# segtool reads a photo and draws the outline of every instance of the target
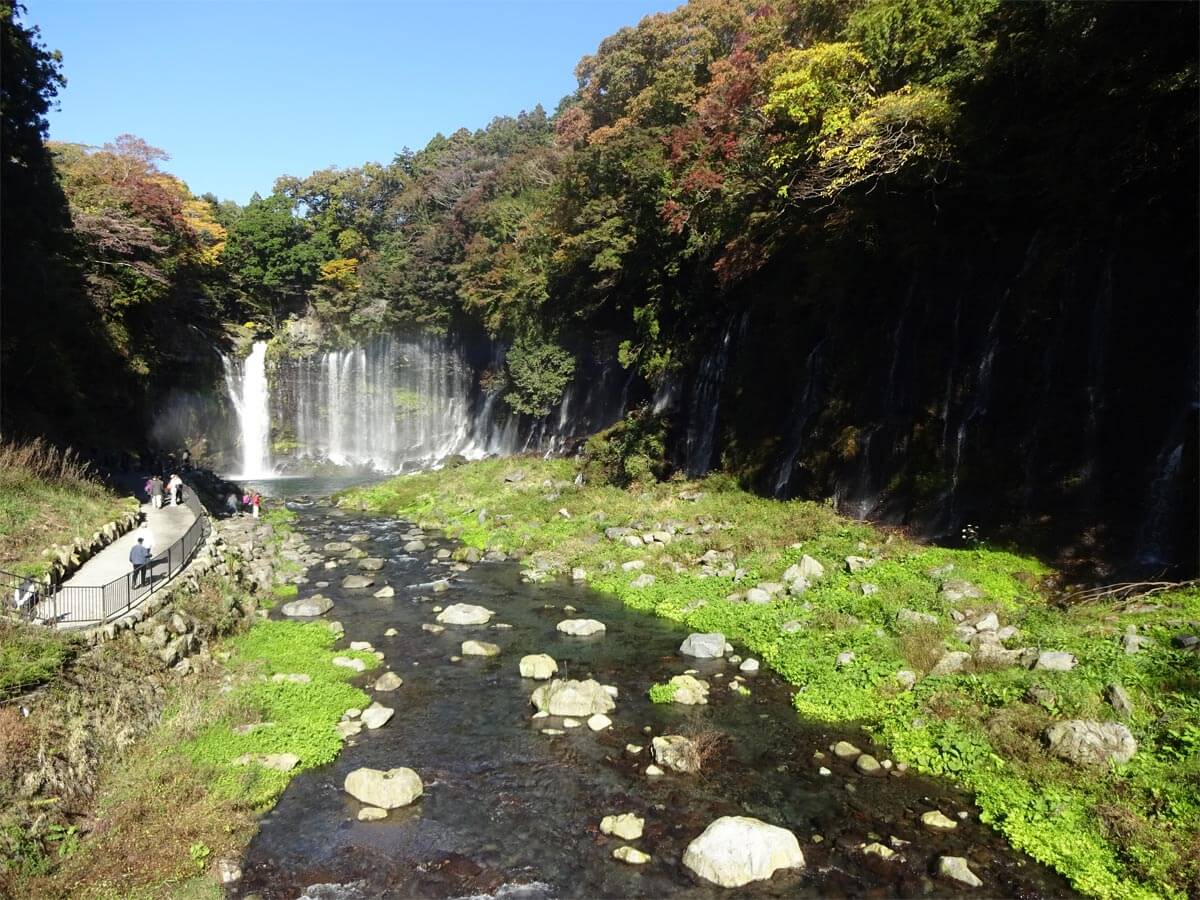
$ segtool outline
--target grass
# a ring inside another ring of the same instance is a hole
[[[0,620],[0,700],[7,699],[48,680],[70,660],[78,648],[78,641],[69,634],[35,625],[28,625]]]
[[[127,512],[136,501],[121,497],[95,479],[91,470],[69,451],[60,451],[40,440],[24,444],[0,443],[0,569],[24,576],[38,577],[48,571],[49,559],[41,554],[53,544],[69,544],[78,538],[88,538],[104,525]]]
[[[106,772],[97,796],[95,824],[88,838],[64,854],[55,872],[27,880],[21,887],[33,897],[220,897],[221,893],[205,873],[212,862],[226,855],[238,855],[254,832],[256,815],[271,806],[295,774],[333,760],[343,743],[334,727],[348,707],[366,708],[369,696],[349,683],[355,672],[331,664],[335,654],[363,659],[369,669],[378,663],[371,654],[332,650],[336,636],[324,623],[257,621],[249,630],[213,646],[214,655],[230,654],[222,669],[178,683],[160,725]],[[284,774],[258,765],[236,766],[231,761],[244,753],[296,753],[301,761],[293,771]],[[309,674],[309,684],[273,683],[269,676],[278,672]],[[244,733],[238,726],[271,723]]]
[[[1147,606],[1108,604],[1058,609],[1032,586],[1050,572],[1037,560],[996,548],[951,549],[917,545],[897,535],[840,517],[819,503],[772,501],[745,493],[724,476],[622,489],[601,485],[576,486],[573,462],[509,458],[410,476],[347,492],[339,501],[441,528],[472,547],[524,554],[525,564],[560,573],[582,566],[592,587],[643,611],[680,622],[699,632],[719,631],[748,648],[797,687],[793,704],[804,717],[838,723],[858,722],[890,747],[895,758],[925,772],[953,778],[974,792],[982,816],[1017,846],[1066,875],[1080,891],[1102,897],[1200,896],[1200,658],[1171,647],[1170,637],[1200,618],[1200,590],[1156,596]],[[952,636],[951,607],[941,596],[935,571],[949,565],[987,595],[958,607],[994,612],[1022,633],[1014,645],[1072,652],[1079,662],[1073,671],[983,670],[932,678],[925,675],[945,649],[967,649]],[[1140,746],[1131,763],[1107,772],[1074,768],[1047,755],[1040,734],[1054,720],[1073,718],[1116,719],[1103,693],[1111,682],[1123,684],[1134,704],[1129,726]],[[726,602],[726,596],[762,580],[775,580],[806,553],[823,563],[827,573],[806,593],[760,605]],[[670,523],[680,530],[669,544],[634,548],[602,537],[605,527],[634,525],[647,531]],[[731,551],[746,578],[702,577],[694,561],[707,550]],[[1118,638],[1131,625],[1155,641],[1142,653],[1127,655]],[[939,624],[902,627],[896,620],[901,608],[935,615]],[[843,561],[852,554],[876,560],[866,572],[851,575]],[[904,668],[923,676],[912,690],[904,690],[895,675]],[[638,557],[647,563],[641,572],[624,572],[619,564]],[[645,572],[657,578],[648,588],[633,588],[632,579]],[[684,488],[703,491],[697,502],[678,498]],[[856,654],[851,666],[834,664],[844,650]],[[507,482],[504,476],[519,471],[525,478]]]

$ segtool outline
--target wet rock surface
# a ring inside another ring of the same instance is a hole
[[[791,706],[792,687],[764,668],[753,676],[751,697],[716,688],[738,674],[738,664],[726,658],[682,660],[678,653],[688,629],[633,612],[568,577],[523,584],[517,564],[496,562],[456,575],[448,596],[402,589],[385,602],[360,589],[325,588],[346,631],[341,651],[353,641],[368,642],[403,680],[387,727],[364,730],[358,718],[342,722],[354,734],[335,761],[295,777],[239,862],[244,875],[229,895],[276,900],[301,896],[354,897],[730,897],[733,892],[691,872],[682,862],[689,845],[720,817],[750,817],[794,834],[805,863],[733,889],[739,896],[961,896],[966,885],[938,875],[939,857],[962,857],[991,894],[1028,897],[1072,895],[1063,879],[1015,851],[971,816],[949,831],[932,834],[920,816],[935,807],[952,815],[972,807],[969,799],[946,783],[910,774],[864,775],[854,767],[862,752],[884,761],[889,755],[860,732],[800,720]],[[399,586],[435,582],[447,572],[433,555],[444,543],[431,531],[419,538],[431,549],[402,553],[407,524],[353,513],[336,516],[321,507],[300,511],[297,525],[315,547],[367,534],[351,545],[386,563],[376,577]],[[559,681],[594,682],[587,695],[606,710],[533,716],[530,692],[553,684],[523,679],[518,661],[540,653],[556,660]],[[346,793],[346,776],[363,767],[381,772],[406,767],[419,774],[421,796],[378,817],[384,806]],[[655,736],[725,736],[698,776],[669,770],[647,777]],[[706,705],[652,704],[645,692],[690,667],[713,688]],[[434,605],[447,599],[496,611],[486,622],[431,631]],[[583,639],[556,631],[566,606],[607,625],[606,636]],[[602,817],[625,813],[642,821],[642,835],[617,857],[627,839],[599,831]],[[449,661],[469,638],[494,642],[501,650],[499,661]],[[861,849],[892,840],[909,843],[887,860]],[[367,690],[388,671],[377,667],[355,678]],[[612,722],[597,732],[583,722],[598,713]],[[855,746],[845,757],[828,752],[841,739]],[[321,562],[308,577],[324,577]],[[512,628],[492,629],[496,618]]]

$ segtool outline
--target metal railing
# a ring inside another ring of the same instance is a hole
[[[128,573],[101,586],[80,586],[46,585],[13,573],[0,572],[0,587],[5,593],[5,613],[14,613],[23,619],[59,628],[74,628],[105,623],[135,608],[148,596],[161,589],[188,563],[203,544],[211,530],[208,514],[191,489],[184,489],[184,502],[197,517],[184,534],[164,551],[152,557],[141,571]]]

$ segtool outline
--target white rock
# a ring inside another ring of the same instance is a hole
[[[331,660],[333,665],[352,669],[357,672],[361,672],[365,670],[365,664],[362,659],[352,658],[338,655]]]
[[[1051,725],[1045,732],[1051,754],[1075,763],[1085,765],[1108,765],[1111,761],[1122,765],[1132,759],[1137,750],[1137,742],[1127,727],[1122,723],[1082,720],[1066,720]]]
[[[557,629],[562,634],[584,637],[606,632],[606,625],[594,619],[569,619],[558,622]]]
[[[950,831],[957,829],[957,823],[952,819],[946,816],[938,810],[934,810],[923,813],[920,818],[923,826],[932,831]]]
[[[645,853],[629,846],[622,846],[613,851],[613,857],[619,860],[632,865],[641,865],[651,861],[651,857]]]
[[[311,682],[311,676],[303,673],[274,673],[271,678],[272,682],[277,683],[307,684]]]
[[[586,570],[580,567],[574,567],[571,571],[572,580],[578,582],[587,581],[587,574]]]
[[[386,724],[394,716],[394,709],[386,707],[374,701],[361,715],[361,719],[366,728],[374,730]]]
[[[424,623],[422,625],[422,630],[434,634],[442,634],[445,630],[443,626],[438,624]]]
[[[481,606],[466,604],[452,604],[440,612],[437,617],[438,623],[453,625],[477,625],[488,624],[494,612]]]
[[[644,774],[649,777],[658,777],[665,774],[663,770],[656,765],[652,764],[646,767]]]
[[[370,652],[374,649],[370,642],[362,641],[350,641],[350,649],[353,651],[363,651]]]
[[[692,633],[681,644],[678,652],[683,655],[699,658],[721,658],[724,654],[727,643],[724,635],[720,633]]]
[[[655,736],[652,740],[652,751],[656,762],[674,771],[686,774],[698,772],[700,767],[700,762],[693,740],[680,735]]]
[[[406,806],[422,795],[423,787],[419,777],[413,770],[406,768],[395,768],[385,771],[363,767],[348,773],[344,783],[344,789],[355,798],[368,805],[384,809],[391,809]]]
[[[576,719],[567,717],[563,719],[562,724],[565,729],[571,729],[580,727],[582,723]]]
[[[318,594],[307,598],[293,601],[283,604],[280,610],[283,615],[291,617],[312,617],[322,615],[329,611],[333,606],[333,601],[323,596]]]
[[[387,811],[376,807],[368,806],[359,810],[356,818],[360,821],[377,821],[387,818]]]
[[[622,563],[621,566],[622,570],[627,571],[633,571],[642,569],[646,566],[643,560],[632,560]]]
[[[623,840],[637,840],[643,836],[644,820],[632,813],[605,816],[602,820],[600,827],[603,834],[615,836]]]
[[[747,603],[759,605],[766,604],[771,602],[771,595],[766,591],[757,587],[752,587],[746,591],[745,599]]]
[[[398,689],[403,683],[403,679],[394,672],[389,671],[380,676],[374,683],[373,687],[375,691],[384,692],[389,692]]]
[[[1043,651],[1038,656],[1033,668],[1039,670],[1067,671],[1073,669],[1076,664],[1076,659],[1072,654],[1062,651]]]
[[[930,676],[940,676],[961,672],[964,666],[970,658],[970,654],[964,651],[951,651],[944,654],[929,672]]]
[[[598,682],[590,679],[585,681],[563,680],[556,680],[538,688],[531,694],[531,702],[536,708],[557,716],[581,716],[586,717],[599,713],[607,713],[615,708],[615,702]]]
[[[739,671],[747,673],[753,673],[759,671],[760,665],[756,659],[748,658],[739,665]]]
[[[501,651],[498,645],[486,642],[474,640],[467,640],[462,643],[460,652],[464,657],[468,655],[490,657],[499,655]]]
[[[738,887],[754,881],[768,879],[780,868],[803,868],[804,859],[795,835],[788,831],[753,818],[740,816],[725,816],[716,820],[689,844],[683,856],[683,864],[701,878],[724,887]]]
[[[607,715],[597,713],[588,718],[587,723],[589,729],[595,732],[601,731],[608,728],[612,725],[612,721]]]
[[[630,582],[630,587],[639,590],[646,588],[654,584],[656,580],[654,575],[646,573],[638,576]]]
[[[379,590],[375,592],[373,596],[377,598],[385,598],[383,599],[394,597],[395,591],[393,587],[389,585],[386,585]]]
[[[557,673],[558,669],[556,661],[547,654],[533,654],[522,657],[519,664],[519,672],[522,677],[538,680],[547,680]]]
[[[982,886],[983,882],[971,871],[965,858],[944,856],[938,859],[937,869],[940,876],[972,887]]]

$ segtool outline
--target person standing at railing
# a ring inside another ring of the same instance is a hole
[[[146,574],[146,567],[152,555],[150,549],[145,545],[143,537],[139,537],[136,544],[131,548],[129,559],[133,567],[132,578],[132,586],[137,587],[147,583]]]

